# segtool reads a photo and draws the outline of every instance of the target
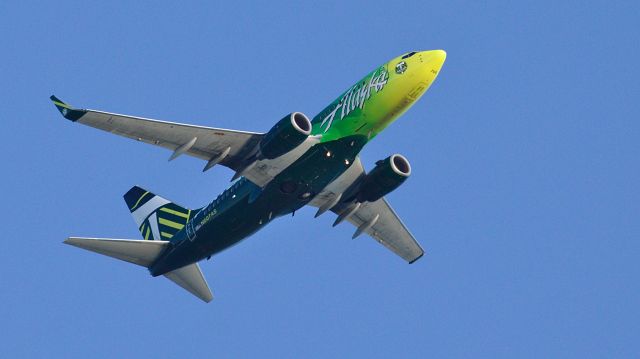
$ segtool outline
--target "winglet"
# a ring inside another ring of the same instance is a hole
[[[65,103],[58,98],[53,94],[50,98],[56,107],[65,118],[74,122],[81,118],[81,117],[87,112],[83,110],[75,109],[71,106],[69,104]]]

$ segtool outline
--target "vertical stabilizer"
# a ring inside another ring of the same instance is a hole
[[[160,240],[171,241],[174,235],[185,226],[188,221],[196,212],[178,205],[166,199],[137,186],[133,186],[124,196],[125,201],[142,235],[143,239],[148,240]]]

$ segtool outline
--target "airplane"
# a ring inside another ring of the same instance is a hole
[[[440,50],[407,52],[376,68],[348,89],[311,120],[302,112],[293,112],[283,117],[265,134],[176,123],[73,107],[54,96],[49,97],[65,119],[118,135],[171,150],[170,161],[181,155],[189,155],[206,161],[203,172],[219,164],[233,170],[232,185],[211,202],[199,209],[186,208],[135,185],[123,197],[143,239],[125,239],[69,237],[64,243],[145,267],[153,277],[163,275],[205,302],[211,302],[213,295],[197,263],[230,247],[256,232],[276,218],[293,213],[305,205],[317,207],[316,218],[329,210],[337,215],[334,226],[346,221],[357,227],[352,238],[367,234],[409,263],[413,263],[424,255],[424,251],[383,196],[399,187],[411,174],[410,162],[401,154],[394,154],[376,162],[372,171],[366,172],[358,156],[363,147],[414,104],[434,82],[446,58],[446,51]]]

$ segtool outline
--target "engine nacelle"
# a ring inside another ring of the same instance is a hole
[[[383,160],[377,161],[374,169],[367,174],[360,186],[357,195],[358,202],[374,202],[397,188],[411,175],[411,166],[406,158],[398,154],[394,154]]]
[[[307,116],[299,112],[294,112],[286,116],[276,123],[262,139],[259,145],[261,156],[268,159],[274,159],[292,150],[304,142],[311,133],[312,125]]]

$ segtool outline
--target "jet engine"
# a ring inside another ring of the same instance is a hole
[[[411,175],[411,166],[406,158],[399,154],[394,154],[383,160],[376,162],[376,167],[366,175],[360,185],[357,195],[357,202],[374,202],[397,188]]]
[[[262,139],[259,145],[260,153],[263,158],[272,159],[276,158],[294,149],[306,140],[311,133],[312,125],[307,116],[299,112],[293,112],[280,120],[274,126]]]

